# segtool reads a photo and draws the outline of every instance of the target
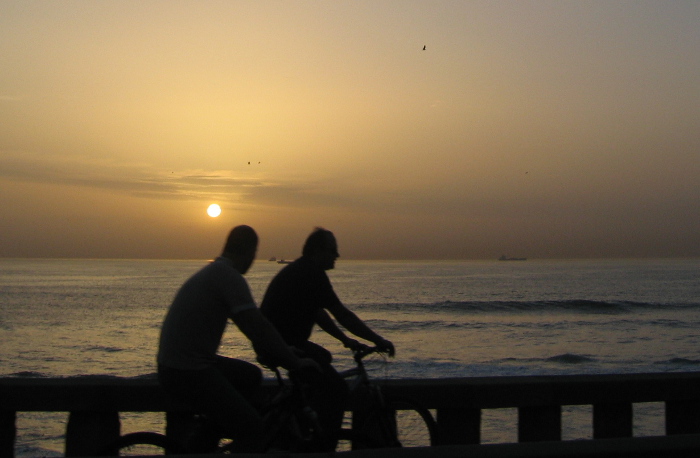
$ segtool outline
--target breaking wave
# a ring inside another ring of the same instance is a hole
[[[375,309],[387,310],[426,311],[431,310],[470,313],[526,313],[549,312],[567,312],[583,314],[619,314],[632,313],[638,310],[671,310],[677,308],[688,309],[700,309],[700,303],[686,304],[662,303],[652,303],[628,301],[602,301],[581,299],[582,300],[525,301],[445,301],[426,304],[416,303],[362,304],[356,304],[351,306],[359,310],[364,309],[368,310]]]

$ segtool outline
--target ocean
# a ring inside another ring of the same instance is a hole
[[[376,377],[397,378],[700,371],[700,260],[563,260],[485,261],[339,261],[329,274],[340,299],[371,327],[396,344],[396,358],[375,360],[372,365]],[[119,377],[143,377],[153,374],[159,328],[168,306],[181,283],[208,261],[136,260],[77,260],[0,259],[0,377],[63,377],[102,374]],[[17,456],[62,456],[66,413],[19,413]],[[513,408],[483,412],[483,442],[515,442],[517,413]],[[635,406],[635,435],[663,435],[662,405]],[[591,437],[590,408],[568,407],[563,433],[565,441]],[[257,260],[246,277],[259,303],[270,280],[282,266],[276,262]],[[219,352],[228,356],[254,359],[247,341],[235,327],[230,325]],[[160,414],[128,414],[123,417],[123,431],[163,429]],[[319,331],[313,338],[333,351],[339,368],[350,367],[349,352]]]

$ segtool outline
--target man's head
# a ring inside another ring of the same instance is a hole
[[[312,260],[325,270],[333,269],[335,261],[339,256],[337,244],[336,240],[332,232],[322,228],[316,228],[308,237],[304,245],[302,253],[303,256]]]
[[[229,258],[234,262],[236,268],[241,274],[245,274],[252,264],[257,251],[258,241],[258,237],[256,233],[250,226],[245,225],[241,225],[233,228],[229,234],[222,252],[222,256]]]

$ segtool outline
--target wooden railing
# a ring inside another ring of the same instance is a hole
[[[517,425],[518,443],[559,442],[562,438],[562,406],[592,405],[593,439],[633,438],[633,403],[660,402],[664,404],[665,432],[666,436],[700,434],[700,373],[665,373],[609,375],[493,377],[442,379],[385,380],[381,382],[386,392],[413,399],[436,413],[441,446],[480,444],[482,435],[481,418],[483,409],[516,408],[518,413]],[[89,456],[100,446],[114,439],[120,432],[119,412],[171,412],[184,409],[168,400],[154,379],[127,379],[96,377],[74,378],[0,378],[0,457],[11,457],[14,453],[16,412],[37,411],[70,411],[66,434],[65,456]],[[684,444],[700,444],[693,436],[686,436]]]

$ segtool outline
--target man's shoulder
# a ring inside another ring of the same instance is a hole
[[[233,262],[229,259],[223,256],[219,256],[210,262],[205,268],[205,269],[230,273],[234,273],[242,277],[242,276],[234,266]]]
[[[276,276],[284,278],[311,277],[321,274],[325,274],[324,270],[319,268],[306,258],[302,257],[288,264],[280,270]]]
[[[195,276],[201,279],[200,281],[217,283],[222,281],[227,282],[234,281],[241,282],[245,282],[243,275],[238,271],[228,259],[220,257],[213,260],[203,267]]]

